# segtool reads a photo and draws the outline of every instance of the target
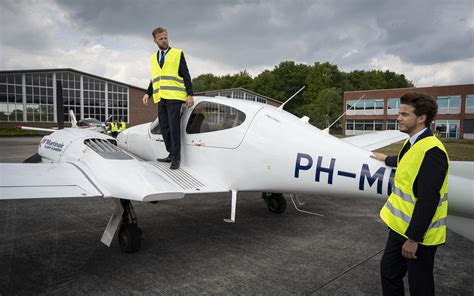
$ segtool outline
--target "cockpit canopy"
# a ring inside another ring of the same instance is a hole
[[[205,133],[223,130],[233,128],[239,126],[245,121],[246,115],[241,111],[235,108],[217,103],[204,101],[197,104],[189,118],[186,127],[186,133],[190,134]]]
[[[246,117],[245,113],[237,109],[227,105],[205,101],[197,104],[190,116],[186,124],[186,133],[189,134],[208,133],[232,128],[240,126],[245,121]],[[158,118],[156,118],[150,126],[150,132],[153,134],[161,134],[161,132]]]

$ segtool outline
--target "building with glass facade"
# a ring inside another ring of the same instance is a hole
[[[155,107],[142,110],[135,110],[136,108],[141,109],[141,99],[145,90],[134,86],[72,69],[47,69],[38,70],[0,71],[0,127],[12,127],[19,124],[33,126],[51,126],[57,122],[56,108],[57,96],[56,89],[58,80],[62,85],[65,122],[69,122],[69,110],[73,110],[77,119],[94,118],[104,122],[110,115],[115,122],[123,119],[128,123],[135,124],[153,120],[156,115]],[[132,118],[133,113],[136,117]]]
[[[373,132],[379,130],[398,130],[398,125],[396,119],[399,112],[399,100],[402,95],[408,92],[424,92],[429,94],[436,98],[439,107],[438,113],[431,129],[436,132],[441,139],[474,139],[474,84],[468,84],[466,85],[439,86],[416,88],[390,89],[382,90],[357,91],[344,92],[344,107],[347,112],[343,118],[343,133],[346,135],[356,135]],[[358,100],[362,95],[365,95],[364,99]]]

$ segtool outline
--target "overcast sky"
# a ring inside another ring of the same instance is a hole
[[[148,62],[149,56],[157,49],[150,34],[156,26],[167,27],[171,46],[184,49],[192,78],[205,73],[218,75],[233,74],[246,70],[254,77],[267,68],[271,70],[282,61],[291,60],[299,63],[312,64],[317,61],[334,63],[343,71],[379,69],[402,73],[417,86],[444,85],[474,83],[474,0],[412,0],[408,1],[354,0],[301,1],[297,0],[228,1],[208,0],[193,1],[127,0],[0,0],[0,70],[56,68],[71,68],[146,88],[150,76]]]

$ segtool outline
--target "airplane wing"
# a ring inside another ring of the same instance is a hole
[[[373,151],[375,150],[400,141],[406,139],[408,135],[399,131],[393,130],[388,130],[384,131],[379,131],[372,133],[356,136],[347,137],[340,139],[353,145],[364,149],[369,151]]]
[[[13,199],[56,198],[95,197],[113,197],[142,202],[183,198],[187,194],[228,192],[228,189],[203,179],[195,177],[191,170],[183,166],[177,170],[171,170],[168,163],[160,163],[156,161],[144,161],[134,160],[118,167],[110,167],[106,169],[97,168],[93,172],[83,168],[79,164],[67,163],[38,163],[34,164],[16,163],[0,163],[0,200]],[[114,180],[123,180],[120,183]]]
[[[36,164],[14,163],[2,163],[0,166],[0,200],[7,199],[46,198],[85,197],[103,197],[102,193],[79,168],[69,163],[53,163],[49,164],[41,163]]]

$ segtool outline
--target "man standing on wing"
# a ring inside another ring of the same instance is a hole
[[[181,107],[184,102],[187,107],[192,107],[194,103],[193,99],[192,82],[187,66],[183,51],[180,49],[169,47],[167,30],[161,27],[157,27],[152,33],[155,42],[160,49],[150,57],[151,79],[147,92],[143,97],[143,104],[147,105],[150,96],[153,96],[154,103],[158,105],[158,115],[160,127],[166,148],[169,154],[166,158],[156,159],[161,162],[171,162],[170,169],[178,169],[180,165],[180,149],[181,145],[180,124]]]

